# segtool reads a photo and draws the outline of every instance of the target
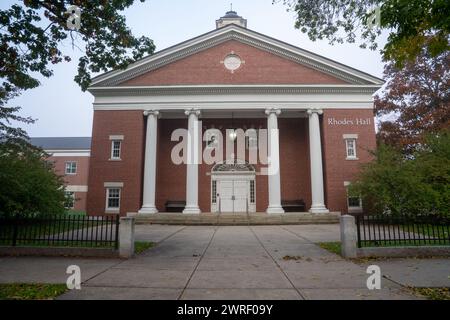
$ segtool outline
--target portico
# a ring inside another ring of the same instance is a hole
[[[268,205],[265,212],[269,214],[280,214],[284,213],[281,203],[280,157],[279,134],[278,119],[282,113],[281,108],[266,108],[258,110],[245,111],[240,114],[239,109],[232,113],[239,117],[248,119],[249,125],[255,117],[266,117],[267,138],[267,166],[256,172],[255,167],[248,163],[248,159],[227,158],[217,163],[213,163],[214,167],[208,175],[211,179],[211,205],[207,212],[256,212],[256,197],[255,174],[267,174]],[[187,119],[187,150],[186,163],[180,164],[186,168],[186,205],[182,213],[189,214],[197,214],[201,213],[198,201],[199,187],[199,167],[202,163],[203,144],[202,138],[208,129],[203,127],[201,123],[202,112],[206,114],[206,118],[218,120],[218,128],[221,121],[230,111],[189,108],[183,111]],[[324,200],[322,158],[319,116],[323,110],[316,108],[305,110],[296,110],[291,108],[284,117],[291,119],[308,117],[309,135],[309,154],[311,154],[311,191],[313,202],[310,213],[328,213]],[[164,113],[159,110],[151,109],[143,112],[144,117],[147,117],[147,128],[145,146],[145,165],[143,179],[143,204],[138,214],[153,214],[158,212],[155,203],[157,189],[156,184],[156,160],[158,152],[157,133],[157,123],[159,118],[164,120]],[[169,119],[180,118],[180,112],[173,111],[166,114]],[[231,143],[233,147],[232,157],[235,157],[236,141],[228,141],[223,144]],[[236,128],[223,128],[231,131]],[[225,135],[224,139],[229,140],[229,136]]]

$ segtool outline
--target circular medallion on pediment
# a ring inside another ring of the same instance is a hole
[[[241,67],[242,63],[242,61],[240,57],[236,54],[232,53],[228,55],[227,55],[224,60],[223,63],[226,69],[232,72],[233,72]]]

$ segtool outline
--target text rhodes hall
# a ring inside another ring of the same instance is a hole
[[[213,213],[243,213],[282,214],[287,211],[318,213],[344,213],[362,211],[360,198],[348,196],[347,187],[355,178],[362,163],[371,160],[371,152],[376,146],[372,96],[384,83],[380,79],[334,61],[248,29],[246,20],[231,11],[216,21],[216,29],[137,61],[123,70],[111,71],[95,78],[88,91],[95,96],[92,138],[33,138],[32,142],[45,148],[56,162],[56,169],[67,176],[67,190],[76,200],[68,206],[91,214],[150,215],[159,212],[178,212],[188,214]]]

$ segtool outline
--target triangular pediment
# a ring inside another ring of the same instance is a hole
[[[117,70],[104,74],[93,79],[92,87],[141,86],[218,84],[348,84],[360,85],[383,84],[382,80],[370,75],[326,58],[247,29],[234,25],[230,25],[184,42],[137,61],[124,70]],[[226,68],[223,60],[230,54],[235,54],[241,59],[242,63],[239,69],[233,71]]]

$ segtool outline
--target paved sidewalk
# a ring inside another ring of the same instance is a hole
[[[59,298],[63,299],[417,299],[401,285],[442,286],[449,285],[450,259],[399,259],[375,261],[359,265],[343,259],[313,244],[318,242],[337,241],[339,237],[339,225],[245,226],[179,226],[137,225],[136,229],[137,239],[158,242],[155,247],[130,260],[53,258],[0,258],[0,283],[31,282],[64,283],[67,276],[65,272],[67,265],[78,264],[82,271],[82,289],[68,292]],[[382,290],[367,290],[365,270],[370,263],[380,265],[383,274],[391,279],[382,278]]]

